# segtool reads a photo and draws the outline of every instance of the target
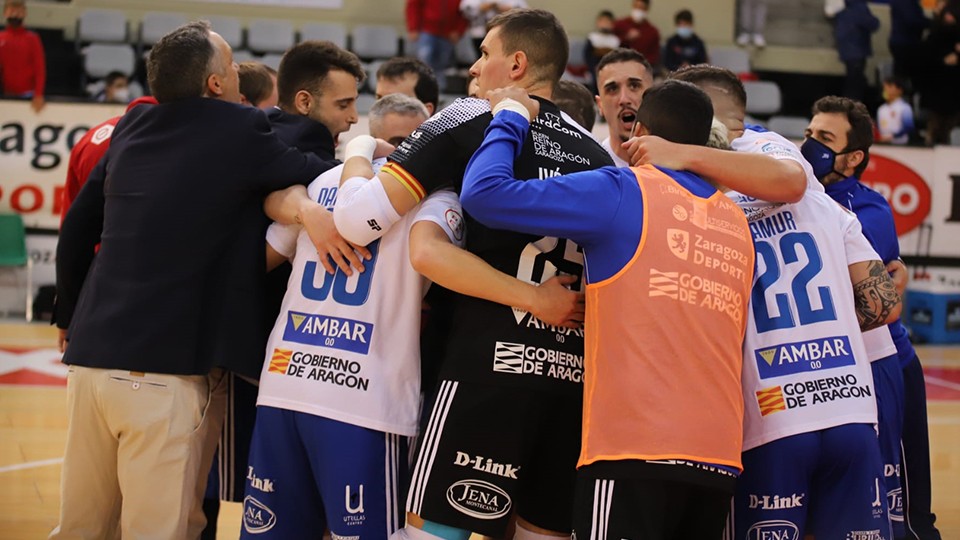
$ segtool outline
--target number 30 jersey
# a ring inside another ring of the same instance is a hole
[[[851,423],[876,423],[877,415],[872,376],[857,317],[848,265],[879,258],[863,235],[857,218],[822,192],[808,191],[802,200],[753,214],[749,226],[755,243],[757,270],[752,291],[744,346],[743,387],[745,409],[743,450],[747,450],[784,437]],[[732,195],[736,203],[749,206],[752,201],[741,195]]]
[[[318,255],[305,230],[298,226],[271,225],[266,236],[271,247],[291,259],[293,268],[279,316],[270,335],[260,381],[258,404],[316,415],[383,432],[411,436],[417,433],[420,395],[420,361],[419,338],[421,303],[430,283],[414,270],[409,260],[409,230],[418,221],[432,221],[442,228],[453,243],[461,246],[465,235],[458,196],[449,191],[440,191],[430,196],[368,248],[373,257],[365,263],[365,271],[348,277],[340,271],[329,275],[319,262]],[[334,206],[342,166],[322,174],[308,186],[308,195],[330,209]]]

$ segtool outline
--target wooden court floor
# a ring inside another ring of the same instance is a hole
[[[59,477],[67,426],[66,411],[65,370],[55,350],[55,332],[50,326],[0,323],[0,509],[0,539],[43,539],[56,524],[59,505]],[[960,346],[947,347],[923,347],[919,349],[927,377],[934,508],[944,540],[960,539]],[[240,505],[227,503],[221,510],[218,538],[238,538],[240,526]]]

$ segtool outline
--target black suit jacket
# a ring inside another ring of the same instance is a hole
[[[208,98],[197,98],[135,109],[120,119],[106,156],[93,172],[64,220],[57,252],[58,303],[57,325],[69,329],[69,344],[63,362],[84,366],[176,374],[206,374],[213,366],[256,375],[264,357],[260,331],[263,302],[264,254],[262,236],[255,243],[248,217],[259,211],[265,194],[297,183],[306,184],[331,165],[311,155],[305,155],[278,140],[261,111]],[[92,247],[99,241],[101,249],[94,260]],[[231,264],[256,259],[260,265]],[[232,250],[251,250],[240,257]]]

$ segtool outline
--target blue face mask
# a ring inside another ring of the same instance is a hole
[[[693,34],[693,27],[684,26],[684,27],[676,27],[676,33],[680,38],[685,39],[689,39]]]
[[[817,179],[821,181],[831,173],[835,173],[844,178],[843,174],[834,170],[835,161],[838,154],[828,147],[819,141],[809,136],[803,143],[800,148],[801,153],[805,159],[809,162]]]

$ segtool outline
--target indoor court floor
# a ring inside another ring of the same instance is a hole
[[[56,349],[56,332],[52,327],[38,324],[0,323],[0,487],[0,539],[43,539],[56,524],[59,505],[59,478],[67,427],[66,410],[66,370]],[[926,374],[933,477],[933,502],[938,524],[944,539],[960,539],[960,346],[925,346],[918,349]],[[218,538],[238,539],[240,526],[240,504],[223,504],[219,524]]]

